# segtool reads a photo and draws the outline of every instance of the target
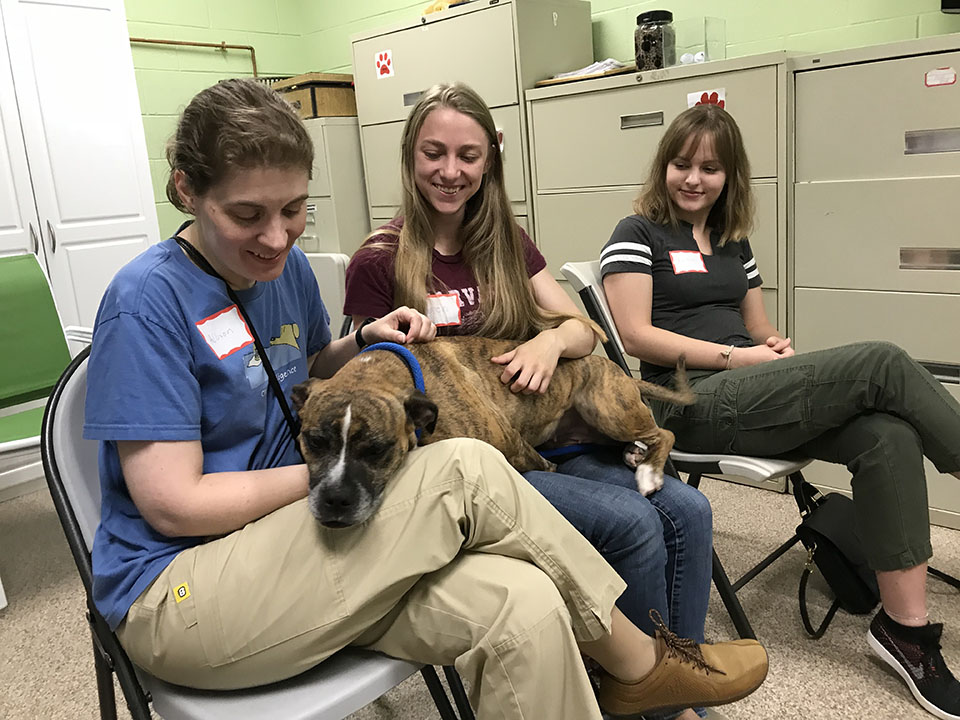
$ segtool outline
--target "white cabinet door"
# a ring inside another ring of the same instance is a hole
[[[159,238],[144,135],[122,0],[0,0],[24,137],[50,275],[64,324],[92,325],[103,292],[116,270]]]
[[[39,226],[33,196],[26,154],[21,130],[16,97],[9,65],[6,61],[7,56],[3,20],[0,15],[0,256],[5,255],[39,251]]]

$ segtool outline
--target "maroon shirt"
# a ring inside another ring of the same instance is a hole
[[[346,272],[344,314],[374,317],[382,317],[394,309],[395,270],[394,265],[395,255],[388,251],[366,249],[362,247],[353,255]],[[480,309],[479,291],[474,273],[465,265],[461,253],[445,256],[434,250],[432,268],[436,283],[428,292],[453,292],[458,295],[461,308],[461,325],[438,327],[438,335],[470,335],[482,324],[483,318]],[[528,277],[532,277],[546,267],[546,261],[524,230],[520,228]],[[374,242],[396,246],[398,239],[394,234],[377,233],[364,244]],[[383,227],[399,232],[402,225],[402,218],[397,218]]]

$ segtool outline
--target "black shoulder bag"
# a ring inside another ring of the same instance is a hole
[[[200,253],[186,240],[176,235],[176,241],[198,267],[208,274],[224,282],[227,294],[230,299],[237,307],[253,337],[256,349],[267,375],[270,386],[281,408],[296,448],[300,429],[299,421],[294,417],[266,352],[261,342],[251,319],[236,293],[230,286]]]
[[[879,591],[874,572],[867,565],[861,542],[856,533],[853,501],[840,493],[821,494],[815,487],[804,481],[793,483],[793,492],[803,520],[795,531],[809,554],[801,577],[798,594],[801,618],[806,631],[815,639],[822,637],[839,608],[854,614],[868,614],[879,602]],[[834,594],[835,599],[819,627],[814,629],[810,621],[806,600],[807,583],[814,566],[819,570]]]

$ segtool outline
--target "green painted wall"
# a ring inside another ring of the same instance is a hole
[[[594,58],[632,59],[635,15],[649,9],[672,9],[678,26],[706,15],[725,18],[728,58],[783,49],[806,52],[822,52],[960,31],[960,15],[943,15],[939,10],[939,0],[690,0],[628,2],[624,0],[592,0]],[[130,0],[125,1],[130,36],[248,45],[255,46],[259,74],[285,76],[309,71],[352,72],[350,38],[360,32],[416,20],[429,0]],[[163,150],[181,108],[197,91],[223,77],[252,76],[250,52],[133,44],[132,49],[162,236],[172,231],[183,217],[165,200],[164,187],[168,173]]]
[[[305,0],[124,0],[130,37],[251,45],[255,48],[258,72],[261,76],[297,74],[308,70],[302,50],[302,28]],[[164,151],[166,141],[172,135],[179,112],[195,93],[223,78],[253,76],[251,54],[247,51],[132,43],[131,47],[150,163],[161,237],[171,234],[184,217],[166,201],[164,189],[168,172]]]
[[[960,15],[949,16],[939,12],[939,0],[690,0],[629,2],[622,0],[591,0],[595,59],[611,57],[628,62],[633,56],[633,33],[638,13],[653,9],[671,9],[677,23],[709,15],[726,19],[727,57],[740,56],[784,49],[806,52],[822,52],[960,31]],[[304,36],[310,40],[305,51],[311,66],[318,70],[351,72],[350,36],[365,30],[417,19],[428,0],[412,3],[408,0],[367,0],[356,2],[322,0],[311,4],[311,16],[304,25]]]

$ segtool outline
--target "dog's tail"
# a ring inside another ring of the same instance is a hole
[[[672,389],[659,385],[641,380],[635,380],[639,389],[644,397],[651,397],[680,405],[692,405],[695,401],[695,396],[688,383],[685,365],[685,355],[681,354],[678,360],[674,380],[674,388]]]

